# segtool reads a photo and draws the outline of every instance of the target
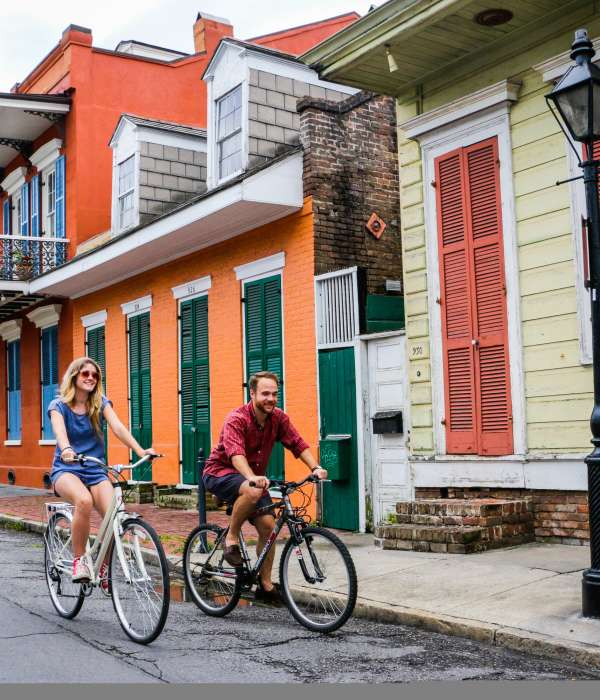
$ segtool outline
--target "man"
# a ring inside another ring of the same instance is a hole
[[[261,551],[274,527],[275,521],[272,513],[264,513],[253,517],[252,513],[257,509],[272,504],[272,499],[268,493],[269,479],[265,476],[270,456],[275,442],[279,441],[307,466],[320,479],[327,478],[327,470],[321,469],[312,455],[308,445],[293,426],[287,414],[276,406],[278,396],[279,382],[277,375],[270,372],[259,372],[251,376],[249,383],[251,401],[232,412],[226,418],[218,443],[213,449],[206,463],[203,478],[206,489],[222,500],[234,504],[229,529],[224,546],[224,557],[230,565],[237,567],[243,565],[239,545],[239,532],[246,518],[256,527],[259,534],[257,552]],[[275,603],[280,602],[279,594],[272,582],[271,575],[275,550],[273,545],[261,568],[257,599]],[[256,485],[250,487],[250,480]]]

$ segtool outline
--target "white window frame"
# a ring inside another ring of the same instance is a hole
[[[526,455],[526,416],[524,374],[522,354],[522,335],[514,190],[512,176],[512,157],[508,100],[497,106],[473,113],[434,129],[421,137],[426,233],[430,355],[432,371],[431,379],[434,449],[436,456],[452,461],[465,461],[465,455],[447,455],[445,427],[442,423],[445,413],[445,391],[441,307],[435,300],[440,297],[440,278],[438,257],[437,206],[435,190],[428,184],[435,180],[435,158],[460,147],[465,147],[492,137],[497,137],[500,162],[500,184],[502,199],[503,245],[505,277],[511,282],[507,287],[507,315],[514,451],[512,456],[492,457],[473,455],[473,459],[480,461],[511,460],[516,455]]]
[[[214,119],[215,147],[216,178],[219,183],[224,182],[236,176],[242,172],[244,168],[244,127],[245,111],[244,105],[246,98],[242,81],[235,86],[215,99],[215,115]],[[240,126],[236,129],[222,138],[219,138],[219,109],[222,102],[238,90],[240,97]],[[240,165],[238,169],[224,176],[221,175],[221,147],[223,143],[239,135],[240,143],[239,155]]]
[[[136,170],[137,168],[137,161],[136,154],[133,153],[119,161],[116,166],[116,190],[115,195],[116,203],[117,227],[119,232],[128,230],[137,224],[136,200],[137,182]],[[123,192],[120,192],[121,169],[125,164],[131,162],[132,186]],[[122,220],[123,218],[122,202],[131,195],[132,199],[132,204],[131,208],[126,210],[131,220],[124,224]]]
[[[42,171],[42,176],[41,180],[42,186],[42,215],[43,227],[41,232],[42,236],[49,237],[56,237],[56,161]],[[50,183],[51,179],[53,183],[53,207],[50,206]]]
[[[578,179],[570,182],[570,193],[575,275],[577,313],[579,328],[579,342],[580,364],[585,365],[592,365],[592,336],[590,291],[584,287],[584,255],[582,235],[583,219],[587,217],[587,208],[584,183]],[[573,147],[579,152],[583,161],[582,144],[569,142],[565,136],[565,146],[567,150],[567,158],[569,174],[569,178],[580,178],[581,172]]]
[[[14,236],[21,236],[21,229],[22,207],[22,196],[21,189],[20,189],[12,195],[13,220],[12,225],[11,234]]]

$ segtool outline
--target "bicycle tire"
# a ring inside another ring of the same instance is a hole
[[[324,528],[313,526],[308,526],[302,529],[302,542],[299,546],[290,538],[286,543],[280,558],[279,577],[283,597],[290,612],[298,622],[311,631],[328,633],[339,629],[351,616],[355,606],[357,595],[357,579],[354,564],[348,549],[336,535]],[[301,560],[307,569],[306,575],[302,569]],[[317,589],[317,584],[323,584],[323,590]],[[323,550],[320,557],[318,550]],[[310,581],[307,577],[315,579]]]
[[[122,524],[121,541],[132,581],[128,582],[118,555],[116,543],[113,541],[110,552],[109,577],[109,585],[114,608],[122,628],[131,640],[140,644],[149,644],[159,636],[163,629],[168,615],[170,600],[170,584],[167,560],[158,535],[152,527],[140,518],[128,518]],[[135,613],[140,614],[140,620],[134,619]]]
[[[56,511],[50,518],[44,537],[45,544],[44,549],[44,563],[45,577],[52,604],[60,616],[67,619],[73,619],[81,610],[85,597],[81,584],[73,584],[69,570],[72,566],[73,554],[69,543],[70,534],[66,537],[60,533],[60,529],[71,528],[71,520],[64,514]],[[67,570],[66,572],[56,568],[56,560],[60,557],[65,561]],[[60,521],[64,521],[64,525],[59,525]]]
[[[223,617],[233,610],[238,604],[241,594],[241,582],[236,570],[223,560],[222,547],[223,540],[218,538],[225,530],[217,525],[204,524],[193,529],[188,536],[184,545],[183,562],[185,585],[194,603],[207,615],[217,617]],[[205,568],[205,556],[212,559],[214,548],[221,549],[221,555],[217,552],[215,564],[208,563],[212,567],[208,577]]]

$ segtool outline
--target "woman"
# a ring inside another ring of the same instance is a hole
[[[57,443],[50,477],[56,494],[75,506],[72,526],[73,568],[73,582],[88,582],[91,578],[91,571],[84,555],[89,534],[92,505],[103,516],[110,507],[113,496],[113,488],[104,469],[96,465],[85,466],[73,461],[77,454],[84,454],[104,460],[105,452],[103,433],[103,425],[106,420],[116,436],[140,457],[146,454],[157,454],[153,449],[143,449],[117,417],[111,403],[103,394],[101,370],[98,364],[89,357],[82,357],[72,361],[62,380],[59,396],[48,405],[48,412]],[[101,584],[104,591],[108,593],[107,566],[104,562],[100,570]]]

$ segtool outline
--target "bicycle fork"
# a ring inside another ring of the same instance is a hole
[[[311,584],[325,581],[326,577],[322,572],[315,553],[313,551],[311,545],[310,534],[307,538],[294,532],[295,543],[294,552],[298,560],[302,572],[306,581]],[[308,570],[301,547],[302,541],[306,541],[307,547],[314,570],[315,576],[311,576]]]

